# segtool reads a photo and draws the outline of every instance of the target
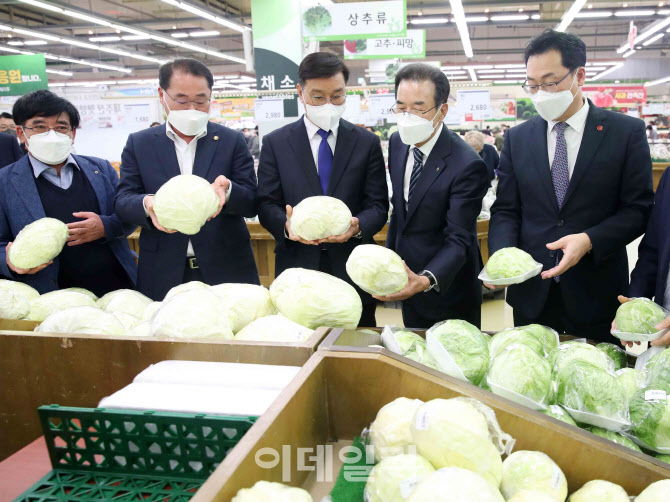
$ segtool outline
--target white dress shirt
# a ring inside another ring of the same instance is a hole
[[[406,207],[408,202],[410,181],[414,163],[414,150],[417,146],[414,145],[410,146],[404,177],[403,186],[404,199]],[[425,144],[419,148],[423,155],[423,166],[425,166],[427,160],[441,134],[443,128],[443,124],[440,124],[438,130],[432,138]]]
[[[571,117],[565,121],[568,126],[564,131],[564,135],[567,145],[569,176],[570,179],[573,173],[582,140],[589,109],[588,101],[585,99],[582,108]],[[558,121],[549,121],[547,131],[547,142],[550,168],[554,159],[556,149],[557,137],[557,133],[554,128]]]
[[[317,168],[317,174],[319,169],[318,162],[318,152],[322,139],[318,132],[321,129],[311,122],[305,114],[304,121],[315,164]],[[327,141],[334,156],[339,124],[339,123],[331,130],[331,134],[328,136]]]

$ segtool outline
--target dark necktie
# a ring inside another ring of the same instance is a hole
[[[551,168],[552,179],[555,193],[559,209],[559,211],[562,207],[569,183],[569,169],[568,162],[567,145],[564,133],[567,126],[566,122],[559,122],[553,127],[557,134],[556,141],[556,146],[555,153]],[[556,250],[556,264],[560,263],[560,252]],[[553,278],[556,282],[560,282],[560,275]]]
[[[413,150],[414,154],[414,163],[410,179],[409,189],[408,196],[408,204],[411,199],[412,194],[415,187],[419,179],[422,172],[423,166],[423,154],[416,146]]]
[[[318,173],[323,194],[325,195],[327,191],[329,179],[331,173],[333,158],[333,153],[327,140],[331,132],[319,129],[317,133],[321,136],[322,140],[319,146],[318,155]]]

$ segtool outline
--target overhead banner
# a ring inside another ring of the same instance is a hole
[[[377,38],[353,40],[346,40],[344,43],[344,59],[381,59],[398,58],[402,59],[417,58],[425,58],[426,50],[426,34],[425,30],[408,30],[405,36],[397,37]]]
[[[602,108],[619,107],[627,107],[644,105],[647,101],[647,89],[643,86],[585,86],[581,88],[585,96],[591,99],[595,105]]]
[[[406,36],[406,0],[393,0],[341,3],[322,3],[317,0],[302,0],[302,27],[304,39],[308,41],[323,41],[357,39],[382,38],[392,36]]]
[[[0,96],[21,96],[25,94],[36,90],[48,88],[48,82],[45,59],[43,54],[36,54],[34,55],[22,55],[0,56]]]

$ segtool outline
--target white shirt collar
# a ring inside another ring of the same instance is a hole
[[[185,143],[185,140],[178,136],[173,129],[168,121],[166,121],[166,134],[172,141],[176,142],[177,140],[181,141]],[[190,144],[199,139],[207,135],[207,129],[206,129],[194,137]]]
[[[308,136],[310,140],[314,138],[317,135],[320,128],[318,127],[308,119],[306,113],[303,117]],[[337,134],[339,126],[339,122],[330,130],[334,138],[337,139]]]
[[[418,148],[422,152],[424,161],[426,161],[430,155],[440,136],[442,132],[444,126],[442,122],[437,131],[433,137],[426,143]],[[417,148],[413,144],[410,149],[413,156],[413,149]]]
[[[580,133],[584,130],[589,110],[589,105],[588,100],[584,98],[584,103],[582,107],[573,115],[565,121],[571,128]],[[551,133],[558,121],[549,121],[548,124],[548,131]]]

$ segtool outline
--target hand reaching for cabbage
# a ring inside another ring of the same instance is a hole
[[[652,346],[666,346],[670,345],[670,331],[660,338],[649,343]],[[660,331],[664,329],[670,328],[670,316],[665,319],[656,325],[655,328]],[[635,344],[639,345],[641,342],[624,341],[622,340],[621,342],[623,346],[631,347]],[[619,302],[622,304],[628,303],[631,299],[625,296],[619,295],[618,298]],[[612,331],[616,330],[616,324],[613,319],[611,327]]]
[[[376,299],[385,302],[389,302],[402,301],[426,290],[430,285],[430,281],[427,277],[419,275],[410,270],[404,261],[403,262],[408,275],[408,281],[406,286],[398,292],[390,295],[384,296],[372,295]]]
[[[53,260],[30,269],[21,269],[14,266],[10,261],[9,257],[9,253],[12,242],[9,242],[6,247],[6,262],[10,270],[17,274],[22,275],[31,275],[41,271],[42,270],[53,263]]]

